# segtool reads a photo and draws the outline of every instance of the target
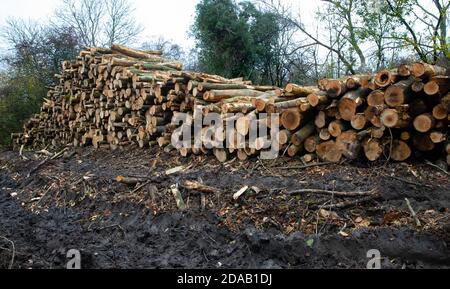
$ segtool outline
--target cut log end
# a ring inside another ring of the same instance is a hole
[[[344,120],[349,121],[353,118],[356,113],[357,104],[353,100],[345,98],[340,101],[339,106],[338,105],[340,115]]]
[[[362,144],[363,144],[364,153],[366,157],[369,161],[374,161],[378,160],[381,156],[383,152],[383,149],[378,139],[372,138],[368,138],[364,140]]]
[[[385,99],[384,92],[380,90],[376,90],[372,92],[371,92],[367,98],[367,104],[370,106],[375,106],[384,105]]]
[[[302,118],[301,114],[298,109],[289,109],[285,111],[284,111],[281,116],[281,123],[285,128],[289,130],[293,130],[297,129],[300,125]]]
[[[423,114],[418,116],[414,119],[414,120],[413,124],[415,129],[419,132],[420,132],[424,133],[429,131],[430,129],[434,127],[435,123],[435,121],[432,115],[428,114]]]
[[[391,154],[391,158],[396,161],[404,161],[408,159],[411,155],[412,152],[410,148],[406,142],[399,140],[394,140],[392,143]]]

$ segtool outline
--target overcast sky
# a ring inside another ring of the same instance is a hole
[[[145,29],[142,37],[144,41],[147,37],[163,35],[166,39],[170,39],[184,47],[188,48],[193,46],[193,40],[188,38],[188,30],[192,24],[196,5],[201,0],[129,0],[137,11],[135,11],[137,22],[143,25]],[[19,17],[17,18],[36,20],[45,22],[51,16],[62,0],[0,0],[1,7],[0,14],[0,26],[4,26],[5,20],[9,17]],[[302,8],[302,15],[307,21],[313,19],[313,14],[318,4],[319,0],[282,0],[288,4],[295,6],[296,9]]]

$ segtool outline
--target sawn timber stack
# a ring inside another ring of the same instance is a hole
[[[201,147],[196,146],[177,148],[181,155],[213,153],[222,163],[235,155],[240,161],[256,155],[276,143],[280,155],[299,156],[305,163],[317,159],[334,162],[362,157],[373,162],[381,158],[402,162],[413,156],[422,156],[445,159],[450,166],[450,142],[448,136],[450,117],[450,79],[445,68],[422,63],[403,65],[393,70],[382,70],[373,75],[356,75],[335,79],[321,79],[317,86],[302,86],[290,83],[284,89],[268,86],[257,86],[241,78],[229,79],[220,76],[194,72],[183,71],[181,63],[163,58],[161,51],[140,51],[113,44],[112,49],[92,48],[82,50],[76,60],[63,62],[58,85],[50,89],[39,114],[32,117],[24,126],[24,133],[13,134],[14,144],[20,146],[44,147],[49,144],[56,146],[65,145],[115,149],[134,144],[141,148],[156,145],[172,151],[171,139],[181,137],[173,134],[182,126],[192,127],[197,114],[204,116],[214,112],[220,114],[224,126],[233,125],[226,133],[216,134],[212,142],[206,136]],[[275,113],[279,114],[280,133],[269,139],[259,137],[253,142],[249,141],[251,119],[269,129],[273,126],[270,116]],[[186,113],[189,120],[181,124],[170,122],[179,113]],[[204,125],[200,135],[209,136],[214,127]],[[243,140],[244,146],[238,144],[237,139]],[[240,113],[230,118],[229,113]]]

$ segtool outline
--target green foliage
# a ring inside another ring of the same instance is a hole
[[[38,78],[31,75],[20,73],[13,78],[8,79],[4,85],[0,90],[0,146],[5,146],[10,144],[10,134],[16,132],[21,132],[23,123],[33,114],[38,112],[46,91],[45,87]]]
[[[21,132],[23,123],[35,113],[38,113],[44,97],[46,96],[47,86],[54,85],[54,74],[59,73],[62,61],[66,59],[73,59],[76,55],[78,48],[77,40],[70,29],[61,29],[53,27],[41,27],[34,24],[10,20],[3,32],[3,37],[10,45],[12,53],[4,56],[2,60],[7,66],[0,78],[0,147],[10,144],[10,133]]]
[[[231,0],[203,0],[196,6],[196,17],[192,32],[197,41],[197,45],[200,52],[199,59],[201,69],[207,72],[221,75],[232,78],[242,76],[258,82],[266,82],[269,71],[267,67],[268,63],[273,57],[273,47],[277,44],[278,32],[278,23],[274,14],[259,11],[251,2],[244,2],[237,4]]]

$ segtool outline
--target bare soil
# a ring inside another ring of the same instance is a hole
[[[66,250],[77,249],[82,253],[82,268],[365,268],[368,261],[367,250],[374,249],[381,251],[383,268],[450,268],[450,179],[448,174],[424,163],[356,163],[332,164],[302,168],[301,161],[283,158],[272,161],[254,159],[244,162],[233,160],[224,164],[217,162],[213,156],[194,156],[179,158],[176,153],[159,153],[157,148],[144,150],[132,148],[110,152],[85,148],[38,166],[47,157],[33,152],[25,152],[26,161],[16,152],[6,151],[0,153],[0,268],[19,268],[66,268]],[[345,192],[359,191],[376,193],[375,197],[367,199],[361,197],[311,193],[288,194],[295,189],[317,189]],[[185,180],[193,180],[217,188],[217,193],[202,193],[181,187]],[[188,209],[180,212],[169,188],[177,183]],[[142,183],[132,187],[114,181],[119,175],[147,179]],[[256,187],[235,200],[232,195],[244,186]],[[405,197],[409,200],[421,224],[419,228],[406,204]],[[164,171],[182,165],[185,170],[168,176]]]

